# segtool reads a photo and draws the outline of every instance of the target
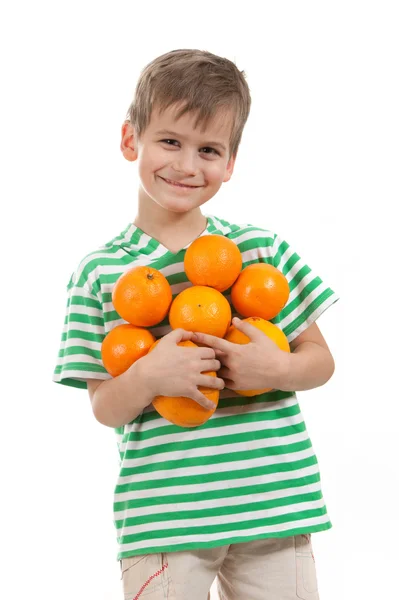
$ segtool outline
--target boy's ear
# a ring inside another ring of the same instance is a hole
[[[236,159],[236,155],[235,155],[230,158],[228,163],[226,167],[226,171],[225,176],[223,180],[223,182],[227,182],[231,179],[234,169]]]
[[[136,136],[134,129],[129,121],[125,121],[122,126],[121,133],[121,141],[120,148],[125,159],[131,162],[135,161],[138,157]]]

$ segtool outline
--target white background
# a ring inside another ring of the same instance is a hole
[[[397,451],[398,436],[397,259],[393,212],[398,200],[398,55],[398,15],[396,2],[313,1],[277,2],[97,2],[82,1],[14,2],[0,14],[1,74],[1,286],[1,528],[0,597],[9,600],[25,597],[44,600],[118,600],[121,596],[112,513],[112,495],[119,461],[113,431],[94,421],[87,393],[50,382],[61,336],[68,279],[82,257],[119,233],[136,216],[137,166],[124,160],[119,150],[120,129],[141,69],[156,56],[176,48],[201,48],[230,58],[246,73],[254,102],[232,179],[204,209],[233,222],[252,222],[280,233],[342,299],[317,321],[336,359],[336,374],[323,388],[297,394],[320,463],[324,493],[334,529],[313,536],[321,600],[391,598],[396,595],[398,550]]]

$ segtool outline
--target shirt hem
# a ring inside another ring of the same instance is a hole
[[[295,536],[303,534],[310,534],[331,529],[332,525],[330,521],[316,525],[299,527],[294,529],[278,532],[274,532],[271,534],[263,534],[247,536],[238,536],[209,542],[187,543],[179,544],[171,546],[166,545],[164,546],[141,548],[137,550],[133,550],[124,552],[119,552],[116,560],[120,560],[135,556],[150,554],[163,553],[204,549],[209,549],[234,544],[251,542],[263,539],[276,538],[282,538]]]

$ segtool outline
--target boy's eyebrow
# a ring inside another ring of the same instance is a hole
[[[155,133],[155,135],[166,135],[170,136],[184,139],[186,136],[167,130],[160,130]],[[226,149],[225,145],[220,142],[207,142],[207,145],[216,146],[218,146],[224,150],[226,150]]]

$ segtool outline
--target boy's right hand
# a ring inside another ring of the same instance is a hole
[[[175,397],[189,397],[208,410],[214,408],[214,403],[210,401],[198,390],[198,386],[202,386],[220,390],[224,388],[224,381],[220,378],[201,374],[205,371],[218,371],[222,365],[215,357],[215,352],[212,348],[204,347],[194,347],[196,348],[178,346],[178,342],[190,340],[193,334],[182,329],[177,329],[164,336],[154,349],[139,361],[143,375],[148,383],[151,393],[155,397],[159,395]]]

